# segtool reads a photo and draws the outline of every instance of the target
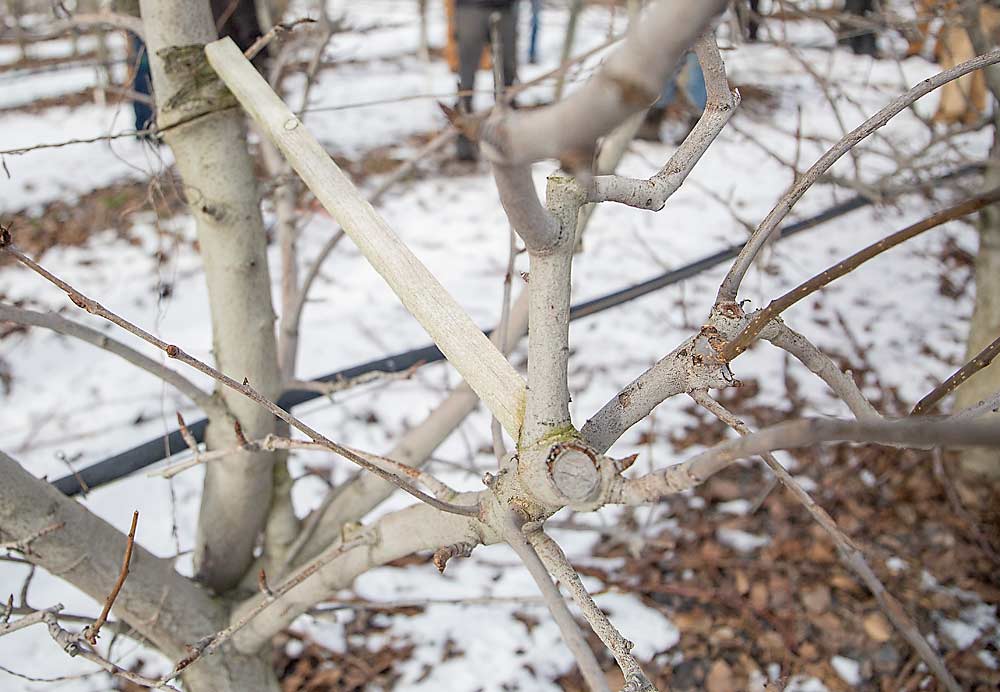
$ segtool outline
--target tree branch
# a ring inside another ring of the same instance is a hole
[[[168,682],[205,655],[211,654],[290,591],[334,560],[353,549],[372,544],[374,538],[368,534],[363,534],[339,544],[334,550],[328,551],[318,559],[275,588],[262,588],[260,595],[252,607],[244,610],[240,616],[226,628],[203,638],[190,647],[189,653],[175,664],[174,668],[162,679]],[[266,575],[261,570],[261,579],[266,587]]]
[[[624,388],[587,421],[580,432],[589,445],[602,454],[629,428],[644,418],[657,406],[668,398],[698,388],[722,388],[730,385],[732,378],[724,362],[718,358],[717,352],[729,336],[736,333],[745,323],[746,318],[735,304],[713,307],[711,315],[698,334],[690,337]]]
[[[207,45],[206,52],[210,63],[246,110],[268,134],[324,206],[339,222],[361,251],[394,291],[402,303],[418,320],[457,369],[512,436],[517,437],[522,423],[525,388],[523,380],[450,295],[393,232],[312,136],[244,57],[229,38]]]
[[[17,324],[45,328],[60,334],[78,339],[114,354],[172,386],[207,413],[211,415],[227,415],[224,406],[211,394],[201,389],[175,371],[95,329],[67,319],[55,313],[43,313],[20,308],[0,303],[0,322],[9,322]]]
[[[543,249],[534,248],[526,239],[529,255],[529,276],[528,293],[529,307],[528,376],[529,388],[523,429],[518,441],[518,448],[529,446],[548,435],[572,425],[569,412],[568,368],[569,346],[569,317],[571,297],[571,272],[577,217],[584,200],[575,179],[553,176],[548,179],[546,204],[547,212],[557,225],[551,244]]]
[[[709,32],[698,39],[695,48],[705,80],[708,99],[704,110],[698,122],[662,169],[648,180],[643,180],[614,175],[600,175],[594,178],[593,183],[588,192],[588,202],[611,201],[642,209],[658,211],[663,208],[667,200],[681,185],[733,115],[740,102],[739,91],[730,91],[724,65],[713,33]]]
[[[932,409],[939,401],[957,388],[971,376],[990,365],[1000,352],[1000,337],[998,337],[958,370],[919,401],[911,411],[911,415],[923,415]]]
[[[543,564],[538,553],[523,533],[521,523],[510,517],[503,537],[521,560],[538,587],[548,608],[562,635],[563,640],[573,655],[583,677],[591,692],[610,692],[607,680],[594,654],[569,610],[558,588],[553,582],[549,572]]]
[[[594,76],[578,90],[553,105],[528,111],[496,112],[482,124],[478,135],[489,160],[503,165],[516,166],[546,159],[581,160],[594,151],[597,139],[611,131],[634,113],[646,108],[655,101],[678,61],[727,4],[724,0],[706,0],[696,3],[673,0],[662,0],[649,8],[639,21],[633,22],[621,45],[613,51]]]
[[[979,195],[935,213],[888,236],[832,266],[771,302],[764,308],[754,313],[746,327],[724,347],[719,355],[729,362],[748,348],[767,324],[785,310],[871,259],[922,233],[948,222],[963,217],[1000,200],[1000,188],[989,192]]]
[[[779,480],[800,502],[834,542],[843,561],[865,585],[876,598],[882,609],[898,630],[932,671],[949,692],[961,692],[961,687],[949,672],[944,662],[933,649],[899,603],[886,589],[869,565],[862,550],[842,532],[830,515],[820,506],[813,499],[776,459],[772,454],[765,452],[761,457]],[[697,403],[744,437],[753,434],[749,427],[719,403],[711,398],[705,390],[697,390],[691,394]]]
[[[838,368],[834,362],[803,335],[795,331],[779,320],[774,320],[761,337],[773,345],[789,353],[828,385],[833,392],[845,403],[853,415],[859,419],[880,419],[881,415],[864,396],[852,378]]]
[[[108,320],[162,350],[169,356],[192,367],[232,390],[255,402],[289,425],[295,428],[317,443],[390,482],[414,497],[443,511],[467,514],[475,511],[442,502],[424,493],[405,481],[347,448],[332,441],[280,407],[255,389],[246,379],[241,383],[187,353],[178,347],[163,341],[107,309],[99,303],[87,297],[36,263],[11,244],[9,232],[5,230],[0,238],[0,252],[5,252],[65,292],[74,304],[90,313]]]
[[[395,487],[369,474],[359,472],[354,478],[342,484],[328,494],[319,507],[305,520],[303,529],[289,553],[288,561],[299,565],[303,559],[310,559],[339,538],[342,525],[358,521],[395,491]],[[387,456],[413,467],[421,467],[434,451],[476,407],[478,399],[466,383],[461,383],[422,422],[404,434],[395,444]],[[523,337],[527,330],[527,292],[523,290],[511,310],[506,352]]]
[[[912,88],[892,101],[877,113],[841,139],[813,164],[792,186],[782,197],[751,237],[727,274],[720,287],[716,300],[717,304],[735,301],[742,280],[757,254],[792,208],[812,185],[838,160],[861,141],[886,124],[895,116],[910,106],[918,99],[945,84],[975,70],[1000,62],[1000,47],[920,82]]]
[[[108,523],[92,514],[82,505],[64,496],[49,484],[34,477],[8,456],[0,452],[0,534],[20,541],[35,535],[26,558],[101,602],[107,597],[108,577],[121,571],[121,556],[126,552],[127,538]],[[115,613],[170,658],[184,655],[184,642],[193,641],[216,629],[223,616],[222,606],[214,602],[207,592],[176,572],[169,561],[159,559],[140,546],[135,546],[128,577],[115,604]],[[43,531],[54,525],[62,525],[57,531]]]
[[[272,434],[262,439],[244,442],[239,447],[223,450],[216,450],[200,453],[192,436],[188,443],[193,453],[192,457],[149,473],[149,476],[169,478],[196,466],[227,458],[240,452],[250,452],[292,450],[331,451],[326,445],[318,442],[285,438]],[[473,516],[475,511],[463,506],[455,505],[445,501],[460,495],[459,493],[429,473],[392,459],[344,446],[345,449],[394,475],[403,483],[417,482],[425,486],[439,502],[430,504],[444,511]]]
[[[656,502],[664,497],[695,487],[737,460],[777,450],[805,447],[835,441],[923,448],[942,447],[1000,447],[1000,424],[958,421],[952,418],[936,419],[923,417],[892,420],[853,420],[808,418],[782,423],[741,438],[723,442],[681,463],[635,479],[620,479],[610,488],[608,502],[632,505]]]
[[[142,687],[152,689],[163,689],[175,692],[181,692],[162,680],[151,679],[120,667],[109,661],[87,646],[87,629],[81,632],[73,633],[63,628],[58,622],[58,612],[64,607],[60,604],[53,607],[32,613],[21,618],[9,630],[0,629],[0,636],[14,630],[37,624],[45,624],[50,637],[71,657],[79,657],[96,664],[102,669],[113,676],[120,677]]]
[[[231,639],[238,651],[248,654],[255,653],[303,612],[349,585],[359,575],[373,568],[419,551],[436,549],[441,546],[461,543],[480,544],[483,540],[480,522],[470,517],[443,513],[425,504],[418,504],[386,515],[370,526],[360,529],[373,537],[373,542],[342,551],[339,546],[357,536],[348,531],[343,532],[341,540],[328,548],[315,560],[321,565],[314,569],[308,564],[294,572],[288,579],[294,579],[306,572],[310,573],[282,596],[280,608],[267,609],[245,624]],[[232,622],[239,622],[248,612],[252,612],[267,595],[257,595],[243,604],[233,613]],[[472,507],[480,502],[483,493],[471,493],[461,500]]]
[[[578,574],[569,562],[560,546],[540,529],[528,532],[528,538],[537,554],[553,577],[569,590],[574,600],[583,613],[594,631],[613,654],[624,676],[625,684],[624,690],[631,692],[656,692],[654,687],[635,658],[630,653],[633,643],[625,639],[604,613],[595,603],[583,584]]]
[[[298,333],[301,318],[310,290],[327,258],[345,234],[342,228],[334,232],[305,270],[301,284],[297,291],[295,300],[286,322],[286,316],[282,314],[282,330]],[[457,134],[454,128],[449,127],[434,138],[414,154],[409,160],[398,167],[380,183],[368,198],[368,202],[373,205],[378,204],[387,192],[408,174],[413,171],[422,160],[439,151],[453,141]]]

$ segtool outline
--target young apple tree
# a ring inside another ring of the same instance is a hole
[[[152,335],[37,264],[4,229],[0,250],[62,289],[77,306],[130,332],[118,342],[65,318],[0,303],[0,319],[50,329],[97,344],[158,376],[204,410],[209,419],[207,449],[163,473],[206,465],[191,579],[0,453],[0,537],[6,546],[102,602],[147,643],[175,661],[172,671],[155,680],[121,669],[101,657],[94,644],[104,618],[79,632],[60,620],[59,605],[2,621],[0,634],[41,623],[64,649],[146,687],[207,692],[278,690],[269,657],[272,639],[311,607],[330,598],[364,572],[419,551],[432,551],[439,570],[481,546],[507,543],[527,567],[591,690],[608,691],[609,683],[564,597],[568,596],[621,668],[625,692],[655,690],[632,651],[632,631],[613,622],[597,607],[559,545],[546,531],[546,521],[565,507],[583,513],[611,505],[639,506],[694,487],[738,460],[759,456],[834,541],[843,560],[946,690],[960,689],[944,662],[873,572],[864,554],[780,464],[772,452],[838,441],[921,447],[1000,447],[1000,424],[978,419],[1000,405],[1000,393],[991,392],[953,416],[886,419],[832,360],[780,318],[786,308],[880,253],[920,233],[998,202],[997,188],[959,202],[845,259],[754,313],[743,311],[740,286],[755,258],[802,195],[846,153],[922,96],[970,72],[1000,62],[997,48],[915,85],[838,141],[782,194],[731,267],[702,326],[583,421],[570,418],[568,386],[570,282],[579,225],[590,205],[609,202],[661,211],[739,107],[740,94],[730,89],[713,30],[728,2],[654,1],[587,83],[550,106],[516,111],[503,98],[488,113],[453,115],[453,128],[478,141],[493,170],[499,201],[531,261],[526,288],[490,340],[412,253],[231,39],[218,40],[206,0],[141,0],[143,29],[153,72],[159,130],[174,154],[196,227],[211,310],[215,363],[199,361],[176,344]],[[346,447],[274,403],[295,378],[299,316],[318,264],[297,276],[293,171],[339,224],[347,235],[465,380],[422,424],[410,430],[384,456]],[[591,172],[600,141],[653,103],[677,64],[693,48],[707,80],[708,104],[698,124],[660,171],[647,180]],[[753,431],[708,393],[738,385],[729,365],[761,338],[799,360],[847,404],[853,419],[800,419]],[[611,444],[668,398],[687,396],[740,434],[679,463],[641,475],[627,471],[635,459],[606,456]],[[457,492],[422,469],[430,454],[480,401],[493,413],[497,465],[477,492]],[[305,518],[294,512],[285,460],[288,449],[333,451],[361,468]],[[246,117],[262,134],[265,166],[290,192],[277,191],[278,239],[281,251],[281,310],[276,329],[259,192],[246,142]],[[414,504],[365,523],[366,516],[398,489],[412,495]],[[156,346],[180,365],[173,370],[140,355],[123,340],[134,337]],[[540,200],[529,172],[533,162],[559,160]],[[510,365],[504,352],[528,333],[527,377]],[[208,375],[218,384],[215,392],[203,391],[183,376],[187,367]],[[950,379],[930,395],[939,398],[959,384]],[[440,148],[454,136],[454,129],[427,146]],[[506,450],[500,428],[517,444]]]

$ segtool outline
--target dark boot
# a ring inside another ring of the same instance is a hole
[[[463,134],[459,134],[456,141],[456,156],[459,161],[467,161],[469,162],[478,160],[478,152],[475,144]]]
[[[647,112],[645,117],[636,134],[637,139],[648,141],[661,141],[660,127],[665,111],[662,107],[653,106]]]

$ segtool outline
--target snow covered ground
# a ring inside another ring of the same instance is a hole
[[[739,114],[696,168],[689,182],[656,214],[607,204],[596,212],[574,271],[574,302],[584,301],[684,264],[746,237],[744,223],[757,224],[793,179],[779,157],[803,170],[842,133],[829,101],[804,65],[827,78],[848,130],[904,89],[938,70],[924,60],[878,61],[828,49],[834,37],[820,25],[799,24],[783,35],[798,55],[771,44],[740,45],[724,53],[732,84],[761,86],[775,96],[764,107]],[[39,476],[57,477],[171,429],[175,411],[197,416],[186,399],[102,351],[38,329],[0,340],[0,357],[12,370],[11,390],[1,401],[0,447]],[[968,226],[954,222],[889,253],[787,312],[787,322],[835,353],[851,350],[835,316],[845,313],[855,336],[885,386],[914,402],[960,360],[970,305],[968,293],[956,301],[939,295],[940,254],[948,238],[973,251],[976,236]],[[445,126],[436,101],[449,102],[455,79],[442,61],[418,61],[415,3],[378,1],[330,3],[351,25],[370,29],[336,36],[325,58],[345,63],[322,72],[304,122],[333,153],[349,157]],[[540,606],[498,602],[481,605],[434,604],[417,617],[387,617],[386,637],[417,642],[397,690],[556,690],[550,680],[573,664]],[[132,244],[110,232],[97,234],[83,247],[56,248],[44,254],[44,265],[128,319],[199,357],[210,358],[209,315],[190,218],[158,222],[151,216],[135,225]],[[508,228],[485,167],[458,177],[436,177],[432,163],[426,176],[403,184],[379,207],[390,225],[484,328],[498,320]],[[573,418],[580,424],[629,381],[691,333],[706,316],[725,267],[572,325]],[[329,258],[305,312],[299,375],[310,377],[428,342],[426,335],[347,241]],[[9,177],[0,173],[0,218],[118,181],[163,175],[171,155],[128,138],[3,157]],[[447,364],[424,367],[411,380],[371,386],[307,404],[295,412],[341,443],[384,453],[403,430],[418,423],[458,379]],[[741,295],[758,306],[852,252],[924,215],[935,205],[912,195],[903,204],[859,210],[772,248],[767,271],[752,271]],[[189,571],[201,474],[197,468],[170,481],[138,475],[88,494],[85,505],[124,530],[134,509],[140,510],[139,541],[159,556],[180,554],[179,567]],[[450,565],[443,578],[428,564],[376,570],[359,578],[352,595],[381,600],[534,597],[534,586],[511,552],[496,546]],[[0,150],[129,130],[132,116],[126,105],[0,113]],[[904,112],[858,156],[862,181],[872,182],[906,156],[923,156],[944,171],[947,161],[984,157],[990,141],[983,131],[928,152],[928,131],[912,112]],[[488,416],[480,409],[437,451],[432,469],[455,487],[480,488],[480,472],[492,466]],[[89,665],[64,656],[38,627],[3,638],[0,666],[31,677],[50,678],[87,672]],[[623,594],[607,594],[598,598],[644,658],[668,653],[679,637],[676,627],[660,613]],[[158,359],[159,354],[70,307],[62,294],[27,271],[8,265],[0,269],[0,297],[90,323]],[[0,108],[92,86],[92,71],[83,68],[39,76],[0,74]],[[760,345],[734,363],[736,377],[759,379],[764,402],[782,400],[782,354]],[[69,612],[96,613],[99,604],[41,571],[30,584],[29,601],[40,608],[61,601]],[[551,7],[543,12],[540,66],[523,65],[522,79],[529,79],[557,65],[565,11]],[[671,429],[686,402],[669,401],[615,446],[615,455],[644,451],[639,467],[649,463],[649,447],[638,447],[639,428]],[[647,177],[668,159],[673,146],[639,141],[623,161],[620,172]],[[625,25],[601,8],[588,8],[581,23],[578,50],[596,46]],[[44,684],[0,674],[0,689],[107,690],[103,676]],[[806,371],[793,369],[812,413],[846,413]],[[296,626],[335,649],[343,641],[345,614],[303,621]],[[807,217],[852,193],[817,185],[796,208],[793,218]],[[335,228],[328,218],[316,215],[305,226],[300,247],[305,263]],[[111,657],[125,667],[143,658],[150,673],[167,663],[132,643],[117,642]],[[576,530],[554,532],[572,559],[586,563],[593,538]],[[302,513],[316,505],[326,486],[309,477],[295,487]],[[0,595],[18,591],[27,569],[0,562]],[[661,435],[651,450],[657,466],[680,460]],[[444,41],[443,11],[431,2],[431,44]],[[535,608],[542,623],[529,631],[513,614]],[[995,607],[975,613],[983,628],[997,628]],[[554,166],[544,162],[533,169],[539,190]],[[937,104],[934,94],[917,103],[916,112],[927,117]],[[460,642],[465,655],[441,660],[449,641]],[[343,461],[324,458],[340,479],[352,471]],[[856,169],[848,157],[833,172],[851,179]],[[526,102],[550,97],[549,85],[529,91]],[[409,498],[393,497],[378,513],[410,504]],[[846,659],[833,663],[848,678],[857,666]],[[45,43],[49,55],[67,50],[65,40]],[[299,103],[301,83],[291,80],[290,103]],[[586,521],[613,521],[611,510]],[[403,159],[411,150],[399,144],[393,154]]]

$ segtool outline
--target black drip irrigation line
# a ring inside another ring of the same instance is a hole
[[[188,448],[178,429],[56,480],[52,484],[66,495],[73,496],[115,481]],[[570,313],[570,321],[599,313],[697,275],[737,256],[745,243],[730,246],[687,265],[615,292],[572,306]],[[357,365],[317,378],[317,382],[328,383],[351,379],[373,371],[392,373],[402,372],[419,364],[428,364],[445,359],[438,347],[433,344]],[[778,240],[790,237],[873,203],[872,198],[859,195],[833,206],[814,216],[794,223],[779,230]],[[289,410],[298,405],[322,397],[322,393],[309,390],[292,389],[284,392],[277,402],[282,409]],[[983,165],[974,164],[965,166],[921,184],[922,187],[982,171]],[[196,441],[203,442],[208,420],[201,419],[187,425]]]

